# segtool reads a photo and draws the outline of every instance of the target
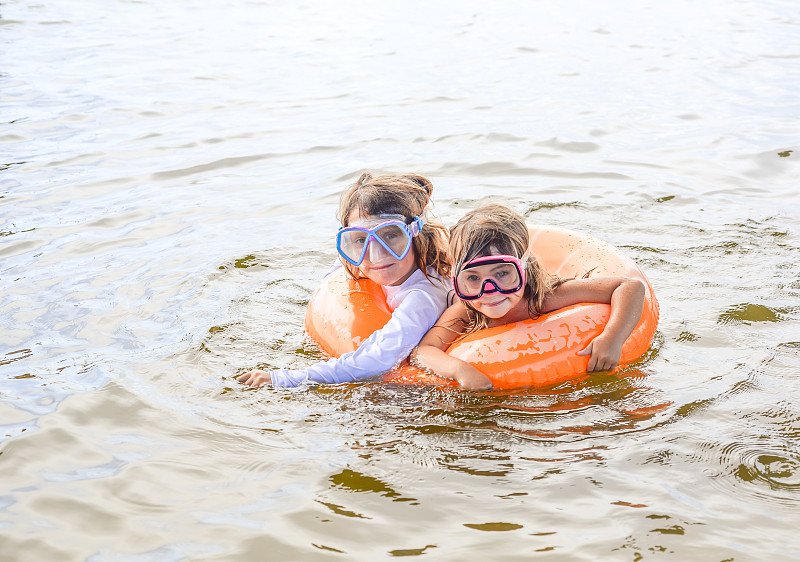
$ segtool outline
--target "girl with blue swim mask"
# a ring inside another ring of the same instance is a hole
[[[343,193],[338,214],[342,223],[336,239],[340,262],[336,267],[343,267],[354,279],[367,278],[381,285],[393,318],[381,329],[376,331],[354,351],[304,369],[251,370],[236,379],[254,388],[269,384],[274,386],[291,387],[310,382],[321,383],[337,383],[368,379],[389,372],[409,355],[447,307],[448,302],[450,264],[447,252],[447,231],[444,226],[425,219],[425,212],[433,190],[431,182],[422,176],[411,174],[396,174],[376,176],[366,173]]]

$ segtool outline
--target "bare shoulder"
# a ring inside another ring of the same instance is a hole
[[[466,307],[462,302],[458,301],[447,308],[436,323],[434,327],[440,327],[451,330],[455,330],[461,334],[470,321],[469,315]]]
[[[469,322],[469,317],[466,307],[460,302],[456,302],[445,310],[439,319],[423,338],[420,343],[421,346],[428,345],[443,349],[447,347],[464,334],[465,329]]]

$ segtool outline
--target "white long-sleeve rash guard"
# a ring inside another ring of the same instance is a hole
[[[428,280],[421,270],[417,270],[400,286],[382,286],[393,316],[382,329],[376,331],[354,351],[304,369],[279,369],[271,371],[272,385],[284,387],[293,387],[307,382],[336,383],[366,379],[387,373],[408,356],[421,339],[439,318],[447,306],[449,286],[438,275],[429,271],[432,280]]]

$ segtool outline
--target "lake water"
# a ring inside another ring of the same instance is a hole
[[[800,11],[793,0],[631,2],[436,2],[149,0],[30,2],[11,0],[0,4],[0,556],[3,561],[368,560],[410,555],[435,560],[800,560],[800,104]],[[421,173],[434,181],[435,214],[448,226],[483,201],[502,201],[525,214],[528,221],[579,229],[625,249],[648,274],[661,304],[661,321],[650,355],[621,376],[599,375],[543,392],[469,393],[371,382],[294,390],[247,390],[234,377],[252,367],[302,366],[321,357],[302,337],[307,300],[333,259],[338,193],[364,170]]]

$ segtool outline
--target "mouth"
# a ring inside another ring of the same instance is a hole
[[[505,298],[504,299],[494,302],[482,302],[481,305],[487,307],[496,307],[504,303],[509,299]]]
[[[369,271],[383,271],[393,267],[394,264],[390,264],[375,266],[374,265],[369,267]]]

